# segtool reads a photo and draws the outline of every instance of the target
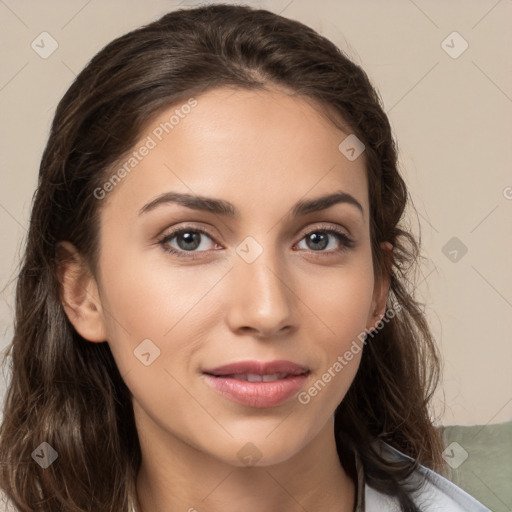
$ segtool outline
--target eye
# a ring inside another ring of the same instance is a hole
[[[173,254],[179,257],[189,258],[201,257],[196,253],[207,252],[214,246],[217,245],[214,241],[212,236],[206,231],[197,227],[185,226],[169,233],[162,237],[158,242],[166,252]],[[340,253],[353,247],[354,243],[352,239],[342,231],[331,226],[327,227],[321,227],[310,231],[303,236],[301,240],[305,240],[307,246],[305,249],[317,254],[317,256],[330,255]],[[210,240],[210,244],[206,243],[207,248],[203,242],[205,238]],[[323,250],[329,247],[329,250]],[[172,244],[175,239],[174,246]]]
[[[326,228],[321,227],[308,232],[301,240],[305,240],[306,248],[312,250],[310,251],[330,254],[335,253],[340,253],[353,247],[354,243],[352,239],[342,231],[332,227]],[[327,247],[331,250],[324,251]],[[334,239],[333,243],[330,242]]]
[[[193,227],[182,227],[167,234],[161,239],[158,242],[165,251],[176,255],[180,257],[194,257],[191,253],[208,251],[208,247],[204,249],[203,238],[205,237],[213,241],[212,238],[205,230]],[[175,239],[176,239],[177,248],[169,244]],[[199,251],[195,250],[202,246],[203,249]]]

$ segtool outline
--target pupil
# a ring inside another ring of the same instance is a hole
[[[189,250],[197,248],[199,244],[199,233],[194,233],[186,232],[181,235],[181,237],[178,237],[178,240],[183,239],[181,240],[185,240],[185,244],[179,244],[181,249]],[[196,240],[194,241],[194,237],[196,237]]]
[[[310,240],[314,243],[318,243],[319,240],[321,243],[321,249],[325,248],[327,245],[327,238],[326,234],[323,234],[313,233],[309,236],[309,240]],[[319,249],[318,245],[316,248]],[[309,248],[313,248],[315,247],[311,247]]]

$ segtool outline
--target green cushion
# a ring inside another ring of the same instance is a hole
[[[445,448],[443,457],[449,464],[447,477],[494,512],[512,512],[512,420],[503,423],[495,424],[467,426],[456,425],[439,427],[442,434]]]

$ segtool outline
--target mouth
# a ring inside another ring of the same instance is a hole
[[[276,373],[274,374],[266,374],[262,375],[258,374],[242,374],[220,375],[213,375],[211,376],[221,377],[250,382],[271,382],[284,379],[291,375],[284,373]]]
[[[238,363],[234,363],[211,369],[203,370],[203,378],[212,389],[224,397],[239,404],[255,408],[263,408],[274,407],[281,404],[300,391],[310,371],[307,367],[288,361],[276,361],[268,362],[246,361]]]

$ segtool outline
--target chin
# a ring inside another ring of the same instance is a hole
[[[216,445],[216,453],[211,454],[216,458],[230,465],[237,467],[263,467],[270,466],[282,463],[292,458],[303,449],[306,444],[303,439],[295,438],[297,439],[290,438],[290,432],[285,432],[283,436],[279,435],[269,434],[273,430],[261,430],[254,436],[249,435],[242,437],[237,437],[229,441],[229,446]]]

